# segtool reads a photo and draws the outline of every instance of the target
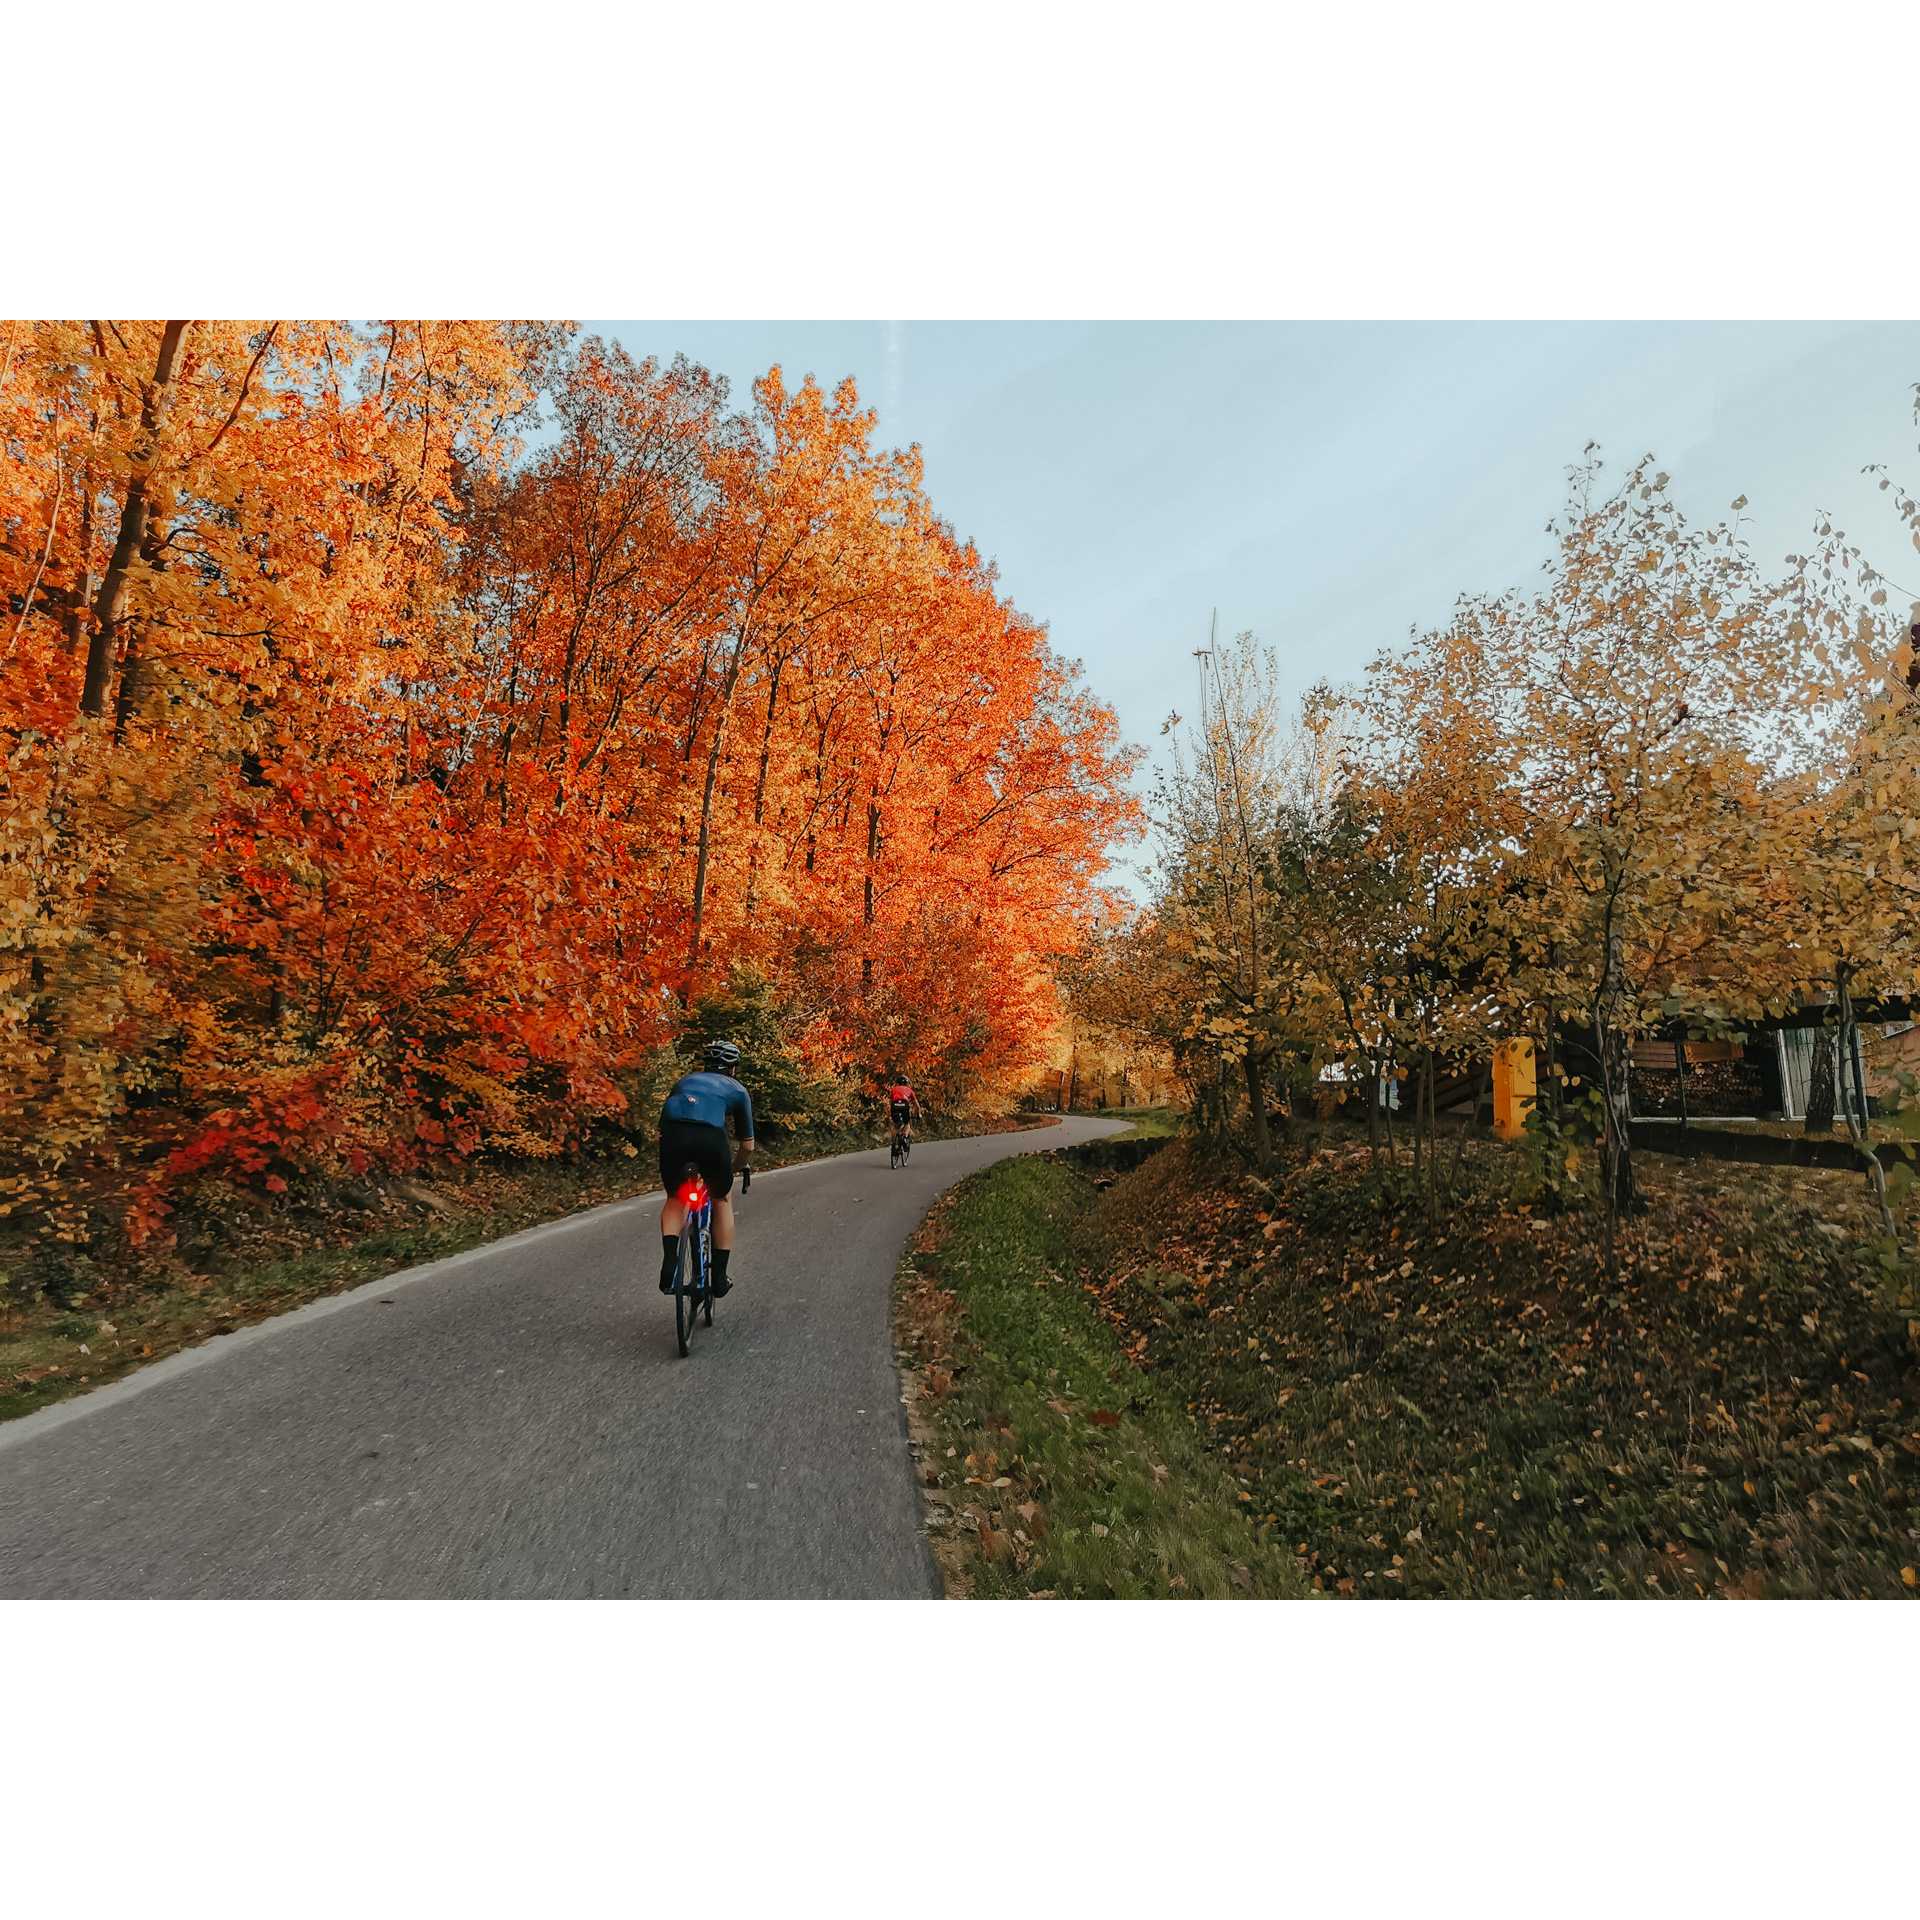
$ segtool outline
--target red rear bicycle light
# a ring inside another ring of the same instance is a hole
[[[696,1212],[705,1205],[708,1197],[704,1182],[692,1180],[685,1183],[677,1191],[675,1197],[683,1206]]]

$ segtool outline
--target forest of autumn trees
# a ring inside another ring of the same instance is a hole
[[[0,340],[0,1169],[9,1201],[58,1206],[61,1180],[83,1166],[143,1234],[194,1181],[493,1149],[540,1153],[576,1144],[596,1121],[649,1126],[627,1099],[700,999],[747,977],[778,1007],[783,1038],[827,1080],[909,1071],[941,1103],[1011,1092],[1037,1065],[1055,1025],[1052,967],[1102,911],[1105,850],[1135,828],[1117,725],[927,500],[916,452],[883,451],[853,389],[759,380],[744,411],[699,367],[643,361],[558,325],[188,322],[15,323]]]
[[[1783,579],[1764,579],[1737,523],[1690,526],[1649,461],[1608,487],[1591,459],[1579,469],[1539,588],[1459,601],[1451,621],[1378,658],[1362,689],[1316,688],[1292,717],[1280,702],[1277,663],[1248,636],[1207,659],[1201,712],[1169,723],[1173,751],[1157,804],[1160,851],[1150,909],[1109,931],[1070,963],[1074,1012],[1095,1029],[1164,1049],[1204,1120],[1268,1163],[1270,1109],[1359,1099],[1371,1134],[1398,1124],[1434,1200],[1434,1079],[1483,1088],[1496,1048],[1531,1039],[1543,1074],[1538,1145],[1549,1159],[1596,1160],[1609,1223],[1635,1201],[1628,1126],[1628,1050],[1651,1034],[1727,1035],[1769,1018],[1820,1019],[1822,1057],[1847,1067],[1853,1003],[1906,1004],[1920,976],[1920,604],[1903,614],[1884,580],[1828,521]],[[1920,499],[1883,476],[1918,548]],[[1890,1229],[1880,1162],[1866,1159]],[[1859,1100],[1841,1103],[1859,1145]]]

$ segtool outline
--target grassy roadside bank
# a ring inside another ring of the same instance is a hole
[[[1606,1280],[1595,1209],[1525,1200],[1521,1155],[1482,1138],[1468,1144],[1455,1196],[1436,1218],[1371,1162],[1364,1142],[1330,1128],[1299,1127],[1270,1183],[1208,1167],[1182,1142],[1122,1179],[1070,1226],[1073,1270],[1116,1344],[1162,1399],[1183,1406],[1317,1586],[1343,1596],[1898,1597],[1914,1593],[1920,1564],[1920,1351],[1878,1292],[1877,1225],[1857,1174],[1639,1157],[1648,1211],[1623,1229],[1621,1281]]]
[[[228,1186],[208,1189],[176,1217],[176,1246],[147,1254],[98,1246],[62,1253],[55,1265],[16,1234],[0,1251],[0,1419],[14,1419],[114,1380],[167,1355],[409,1267],[446,1257],[588,1208],[658,1190],[651,1155],[614,1152],[573,1161],[475,1162],[432,1179],[344,1182],[302,1179],[276,1199]],[[817,1131],[757,1150],[756,1167],[769,1169],[886,1144],[882,1131]],[[989,1116],[970,1123],[936,1123],[928,1138],[1053,1124],[1051,1118]]]
[[[1127,1360],[1121,1342],[1074,1275],[1070,1237],[1101,1196],[1092,1182],[1055,1159],[1026,1155],[968,1177],[936,1204],[903,1258],[896,1282],[896,1334],[934,1552],[950,1597],[1275,1597],[1299,1594],[1307,1584],[1272,1532],[1250,1523],[1248,1498],[1206,1446],[1188,1415]]]
[[[1088,1111],[1075,1116],[1111,1122],[1125,1122],[1129,1131],[1125,1137],[1170,1138],[1177,1136],[1184,1126],[1186,1117],[1183,1112],[1161,1106],[1157,1107],[1120,1107]]]

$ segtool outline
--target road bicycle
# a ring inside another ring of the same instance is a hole
[[[911,1149],[911,1138],[902,1127],[896,1125],[892,1132],[890,1167],[897,1168],[907,1163]]]
[[[679,1238],[673,1287],[678,1354],[687,1358],[690,1340],[697,1320],[711,1328],[713,1315],[711,1223],[714,1199],[698,1168],[690,1162],[683,1168],[683,1181],[674,1196],[686,1211]],[[742,1193],[751,1186],[751,1168],[742,1170]]]

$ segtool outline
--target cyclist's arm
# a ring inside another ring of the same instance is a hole
[[[738,1103],[732,1116],[736,1141],[734,1163],[736,1171],[746,1166],[755,1146],[753,1117],[750,1097],[742,1085],[738,1091]]]

